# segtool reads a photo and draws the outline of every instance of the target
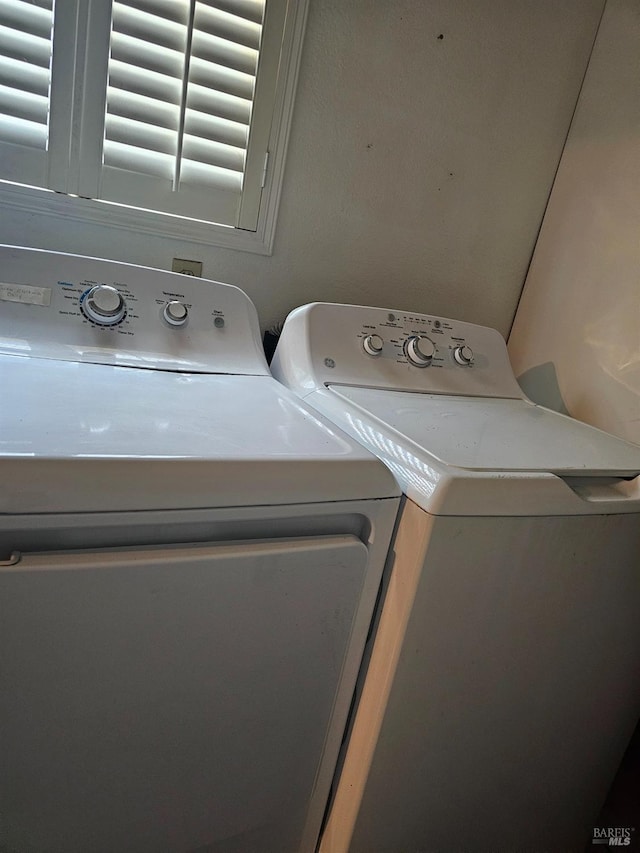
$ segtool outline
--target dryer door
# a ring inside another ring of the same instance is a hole
[[[263,541],[26,554],[16,564],[0,568],[0,848],[67,852],[134,851],[297,851],[309,809],[322,813],[323,804],[314,803],[314,786],[367,566],[367,549],[355,536],[345,535]]]

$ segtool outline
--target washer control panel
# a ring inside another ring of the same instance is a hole
[[[272,366],[273,374],[296,387],[311,389],[332,384],[341,384],[456,395],[518,397],[522,394],[510,366],[505,341],[497,331],[486,327],[436,316],[361,306],[315,303],[293,311],[285,324]]]
[[[268,375],[255,308],[249,298],[237,287],[203,279],[115,262],[20,247],[0,246],[0,353],[170,370]]]
[[[351,335],[362,340],[362,347],[366,355],[391,357],[410,366],[419,368],[442,367],[448,363],[461,367],[471,367],[474,363],[474,351],[471,345],[475,341],[467,339],[478,336],[476,330],[484,328],[462,322],[425,315],[360,308],[361,311],[382,311],[373,324],[370,315],[366,317],[369,322],[363,322],[351,331]],[[344,306],[354,320],[353,306]],[[372,340],[375,344],[372,352]]]

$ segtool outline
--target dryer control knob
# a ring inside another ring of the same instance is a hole
[[[406,340],[404,347],[405,354],[409,362],[414,365],[420,367],[425,367],[429,366],[436,351],[436,346],[429,338],[421,336],[413,336]]]
[[[377,334],[366,335],[364,339],[363,344],[364,351],[371,356],[378,356],[382,353],[384,340]]]
[[[165,305],[163,311],[163,318],[170,324],[176,326],[182,325],[186,322],[188,315],[188,310],[185,304],[177,300],[172,300]]]
[[[459,346],[454,349],[453,356],[457,364],[464,366],[468,366],[472,364],[474,359],[474,355],[472,349],[465,345],[463,346]]]
[[[126,302],[118,290],[110,285],[96,285],[88,291],[82,304],[83,311],[88,318],[100,325],[112,325],[121,321],[126,313]]]

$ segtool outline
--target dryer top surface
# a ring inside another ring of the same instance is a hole
[[[400,490],[385,467],[371,454],[270,377],[191,374],[0,355],[0,378],[4,394],[0,415],[0,463],[4,471],[0,512],[23,512],[270,505],[398,496]]]

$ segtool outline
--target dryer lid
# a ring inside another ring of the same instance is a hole
[[[610,435],[600,430],[524,400],[435,395],[332,385],[329,389],[350,407],[358,409],[362,423],[381,424],[394,433],[396,442],[405,443],[412,453],[425,454],[447,466],[474,471],[548,473],[569,476],[605,476],[632,477],[640,473],[640,447]]]

